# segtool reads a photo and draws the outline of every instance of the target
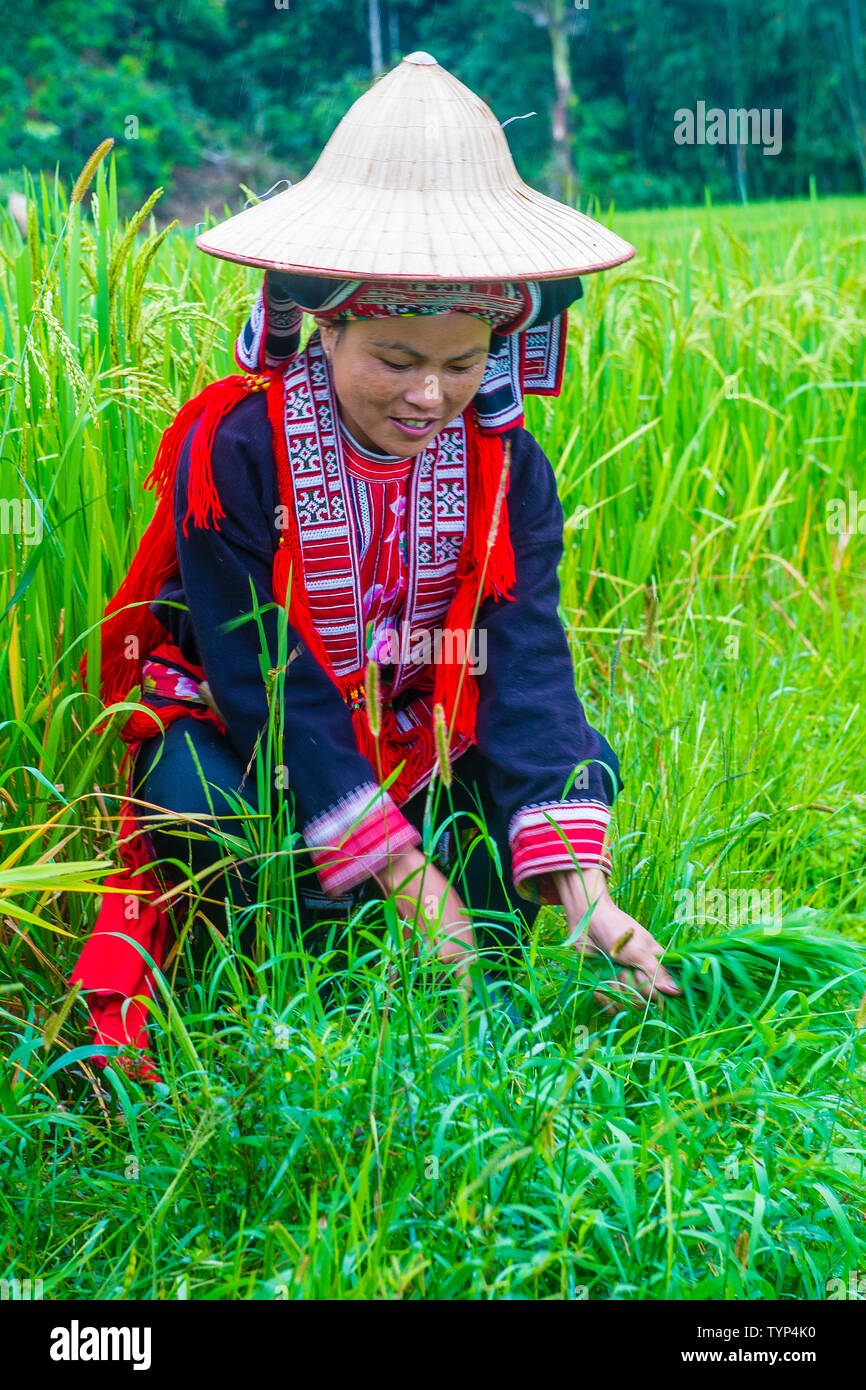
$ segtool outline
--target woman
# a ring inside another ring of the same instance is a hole
[[[550,462],[523,426],[523,392],[560,392],[568,305],[581,295],[578,276],[466,278],[459,274],[421,278],[430,263],[418,252],[395,274],[351,275],[372,237],[390,265],[394,215],[384,224],[376,161],[398,197],[415,163],[396,170],[394,117],[410,98],[459,143],[451,159],[440,138],[419,177],[419,192],[433,188],[436,231],[471,260],[481,252],[473,221],[485,190],[479,186],[448,229],[442,170],[456,170],[459,187],[490,177],[490,142],[511,162],[498,122],[474,96],[471,118],[454,97],[469,91],[424,54],[412,55],[354,104],[304,183],[199,237],[203,249],[259,264],[313,262],[291,220],[300,218],[311,244],[324,246],[335,224],[358,238],[355,250],[322,250],[329,274],[270,273],[236,353],[249,374],[215,383],[185,407],[163,438],[152,475],[161,500],[127,577],[106,610],[100,691],[107,704],[142,682],[142,701],[168,725],[164,737],[143,708],[122,731],[134,754],[129,790],[144,803],[176,813],[191,871],[205,871],[220,854],[213,840],[189,838],[190,816],[209,816],[226,831],[239,796],[257,808],[256,750],[267,727],[279,652],[280,608],[288,608],[287,657],[282,678],[283,752],[269,814],[288,798],[309,859],[300,858],[300,925],[376,892],[395,893],[404,916],[437,922],[440,953],[466,982],[476,947],[469,910],[481,913],[485,937],[495,913],[530,925],[542,901],[562,903],[572,934],[593,906],[577,948],[614,954],[645,998],[681,992],[659,961],[659,943],[610,900],[605,832],[620,781],[617,757],[584,717],[558,607],[563,515]],[[119,896],[108,895],[74,974],[89,989],[97,1039],[145,1045],[144,1011],[128,999],[151,987],[138,950],[105,934],[120,925]],[[111,884],[135,910],[123,931],[161,963],[170,933],[164,910],[147,900],[159,883],[142,868],[149,854],[177,856],[178,837],[151,821],[149,845],[127,810],[123,872]],[[420,850],[426,790],[437,769],[451,781],[454,809],[483,813],[503,874],[482,845],[468,855],[454,832],[438,845],[438,866]],[[569,208],[563,222],[589,238],[580,272],[601,268],[598,247],[625,260],[634,250]],[[255,865],[236,864],[208,892],[213,903],[255,904]],[[334,189],[358,199],[357,151],[366,130],[367,216],[334,218]],[[523,194],[514,245],[548,259],[552,201],[529,233]],[[314,314],[317,326],[302,353],[297,351],[302,309]],[[474,229],[471,250],[459,250],[459,230]],[[294,237],[289,257],[273,238]],[[501,202],[501,171],[491,182]]]

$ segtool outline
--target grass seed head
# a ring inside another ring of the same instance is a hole
[[[372,736],[378,740],[381,729],[380,691],[379,670],[377,662],[371,659],[367,664],[365,675],[365,703],[367,720]]]
[[[450,787],[452,780],[452,770],[448,734],[445,718],[444,709],[441,703],[437,702],[434,706],[434,730],[440,775],[443,783],[446,787]]]
[[[114,138],[108,137],[93,152],[85,164],[73,188],[70,198],[70,206],[81,202],[97,169],[114,144]]]

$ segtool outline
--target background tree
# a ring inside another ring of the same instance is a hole
[[[531,17],[536,26],[546,29],[551,45],[555,98],[552,115],[551,132],[553,151],[554,190],[557,197],[574,204],[578,196],[579,182],[574,160],[574,116],[578,103],[572,79],[570,40],[573,35],[588,32],[588,8],[577,8],[566,0],[514,0],[515,10]]]

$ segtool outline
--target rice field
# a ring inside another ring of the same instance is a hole
[[[113,163],[104,161],[80,203],[44,179],[33,189],[27,238],[0,211],[0,613],[0,1227],[0,1279],[40,1280],[45,1299],[826,1299],[866,1267],[863,1105],[866,941],[862,860],[866,511],[859,501],[866,429],[866,226],[858,199],[616,215],[615,226],[640,252],[628,266],[584,280],[585,298],[572,312],[565,388],[558,399],[530,398],[526,420],[556,468],[567,523],[561,606],[587,715],[619,753],[625,785],[614,810],[614,899],[667,946],[666,962],[686,987],[683,998],[603,1015],[592,992],[614,967],[575,956],[556,910],[543,910],[513,984],[523,1026],[467,1017],[432,962],[400,959],[394,902],[332,933],[318,957],[296,947],[278,875],[261,906],[256,961],[216,940],[203,971],[171,970],[150,1031],[165,1085],[141,1086],[118,1069],[94,1070],[85,1009],[65,983],[113,860],[121,746],[76,675],[83,652],[97,669],[100,618],[152,513],[153,493],[141,491],[163,430],[185,399],[235,368],[230,349],[257,290],[257,273],[201,255],[186,228],[156,229],[151,200],[128,226],[118,215]],[[454,1005],[446,1027],[435,1019],[450,992]]]

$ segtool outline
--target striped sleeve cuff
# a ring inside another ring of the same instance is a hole
[[[512,816],[509,826],[509,843],[511,848],[513,880],[518,892],[526,899],[543,904],[560,902],[550,875],[556,871],[599,867],[609,876],[612,866],[606,840],[611,814],[609,806],[597,799],[575,802],[553,802],[523,807]]]
[[[331,897],[336,897],[382,868],[391,856],[421,843],[421,834],[402,814],[390,796],[374,782],[361,785],[306,825],[303,835],[323,889]]]

